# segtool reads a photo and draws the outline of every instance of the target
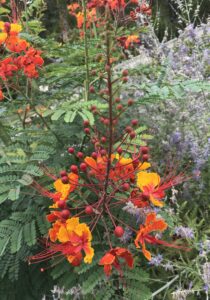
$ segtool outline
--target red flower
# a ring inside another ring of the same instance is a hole
[[[13,60],[12,57],[9,57],[5,59],[0,62],[0,78],[5,81],[7,80],[7,77],[12,76],[13,76],[13,72],[17,71],[18,69],[19,68],[15,65]]]
[[[1,102],[4,98],[4,96],[2,90],[0,88],[0,100]]]
[[[43,65],[44,61],[42,57],[40,56],[41,52],[33,48],[29,48],[28,51],[27,50],[24,56],[22,56],[18,57],[17,62],[20,67],[23,68],[24,73],[27,77],[32,78],[37,78],[38,76],[38,74],[37,67],[41,67]]]
[[[153,205],[161,207],[165,204],[161,201],[165,196],[165,191],[173,186],[177,185],[186,180],[185,176],[182,174],[180,174],[176,176],[168,176],[163,184],[162,181],[160,177],[157,173],[153,173],[139,172],[137,175],[137,185],[140,189],[142,192],[142,198],[146,199],[152,202]]]
[[[120,264],[119,259],[120,258],[124,259],[129,268],[133,268],[133,259],[132,254],[128,250],[124,248],[117,247],[113,249],[112,249],[108,252],[100,259],[99,264],[104,266],[104,271],[107,276],[110,276],[111,274],[112,266],[118,270],[121,274],[121,268]]]
[[[145,242],[152,244],[158,244],[163,245],[167,247],[171,247],[179,249],[187,250],[188,251],[190,249],[180,246],[176,245],[172,243],[168,243],[162,240],[160,240],[150,235],[151,232],[155,232],[156,231],[161,232],[167,229],[168,226],[166,222],[162,219],[157,219],[156,213],[153,212],[148,214],[144,225],[140,225],[140,228],[137,234],[135,241],[134,241],[136,248],[140,248],[139,243],[140,243],[142,247],[142,251],[145,257],[149,260],[151,260],[151,254],[146,248]]]

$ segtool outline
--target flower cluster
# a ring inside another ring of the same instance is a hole
[[[147,244],[184,249],[182,246],[159,239],[155,234],[164,232],[168,226],[164,219],[158,216],[155,207],[164,207],[165,190],[183,182],[186,178],[182,173],[177,176],[168,175],[165,179],[161,179],[158,173],[149,171],[152,165],[148,162],[149,156],[149,147],[143,146],[131,154],[118,144],[115,151],[110,151],[105,135],[100,136],[106,129],[106,123],[110,124],[110,120],[101,115],[97,107],[91,107],[90,110],[97,110],[101,120],[105,126],[99,134],[99,128],[93,128],[88,120],[84,121],[84,131],[94,144],[95,149],[90,156],[85,156],[83,152],[76,152],[73,147],[68,148],[69,154],[80,160],[79,168],[76,164],[70,165],[70,174],[65,170],[60,171],[60,177],[54,181],[55,192],[48,191],[34,181],[33,186],[43,195],[52,199],[53,203],[50,207],[50,212],[47,216],[47,220],[52,223],[46,244],[46,250],[29,258],[30,263],[47,260],[52,257],[61,256],[65,257],[72,266],[78,266],[82,261],[85,252],[84,263],[91,263],[94,255],[94,250],[91,245],[92,238],[96,228],[104,227],[104,236],[108,239],[109,249],[99,261],[99,265],[104,266],[104,271],[108,277],[113,268],[122,273],[121,258],[130,269],[134,264],[133,254],[126,248],[118,246],[113,246],[112,236],[118,239],[118,243],[122,242],[124,235],[129,228],[129,239],[135,238],[133,242],[137,249],[141,249],[144,256],[150,261],[152,257],[151,252],[145,248]],[[128,203],[132,203],[135,209],[142,208],[149,208],[147,213],[145,209],[144,219],[137,228],[132,221],[128,223],[120,219],[120,212]],[[126,127],[121,141],[132,140],[136,137],[135,129],[137,125],[137,120],[132,120],[131,125]],[[89,197],[82,196],[85,188],[89,191]],[[107,216],[112,224],[111,229],[107,222]],[[82,217],[84,222],[80,223]]]
[[[21,25],[13,23],[3,22],[1,20],[0,25],[1,34],[0,32],[0,47],[2,47],[10,54],[0,61],[0,78],[2,81],[2,86],[4,85],[8,86],[11,79],[18,76],[21,71],[28,78],[36,78],[40,75],[38,73],[38,69],[42,66],[44,62],[41,56],[41,52],[37,50],[30,46],[30,45],[27,41],[20,38],[19,35],[22,29]],[[0,101],[4,99],[4,96],[0,85]]]

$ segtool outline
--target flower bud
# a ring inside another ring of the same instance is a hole
[[[85,134],[89,135],[90,133],[90,129],[88,128],[84,128],[84,130]]]
[[[85,213],[89,215],[93,213],[93,207],[91,205],[87,205],[89,206],[86,206],[85,211]]]
[[[122,110],[123,109],[123,105],[122,104],[118,104],[116,107],[117,110]]]
[[[132,106],[134,103],[133,99],[129,99],[127,103],[129,105],[127,106]]]
[[[65,209],[61,211],[61,217],[64,219],[68,219],[70,215],[70,211],[67,209]]]
[[[107,152],[105,149],[102,149],[100,152],[101,155],[104,156],[108,153]]]
[[[117,151],[119,155],[121,155],[123,151],[124,150],[120,147],[118,147]]]
[[[107,140],[106,137],[101,137],[101,141],[102,143],[106,143]]]
[[[125,191],[127,191],[131,188],[130,187],[129,183],[125,183],[122,185],[122,189]]]
[[[117,226],[114,231],[115,236],[118,237],[122,237],[124,233],[124,229],[120,226]]]
[[[124,70],[123,69],[122,74],[123,77],[127,77],[129,73],[128,70]]]
[[[95,89],[94,86],[90,86],[89,89],[90,94],[91,93],[95,93]]]
[[[74,149],[73,147],[69,147],[68,150],[69,153],[72,154],[73,154],[75,150]]]
[[[138,124],[138,120],[137,119],[133,119],[131,122],[131,123],[133,126],[137,126]]]
[[[93,157],[91,158],[97,159],[97,155],[98,156],[96,152],[92,152],[91,156]]]
[[[81,171],[85,172],[87,170],[87,166],[86,163],[81,163],[80,166]]]
[[[60,176],[62,177],[67,176],[67,172],[65,170],[61,170],[63,171],[60,171]]]
[[[77,155],[78,158],[81,159],[83,158],[84,154],[82,152],[78,152]]]
[[[71,165],[70,169],[71,171],[72,172],[76,174],[78,173],[78,167],[75,165]]]
[[[68,184],[69,182],[69,178],[67,176],[63,176],[61,179],[62,183],[64,184]]]
[[[85,120],[83,123],[84,127],[86,127],[90,125],[89,120]]]
[[[140,148],[141,153],[144,154],[148,154],[149,150],[149,148],[145,146],[144,146]]]
[[[133,139],[136,137],[136,134],[133,130],[130,134],[130,138]]]
[[[123,83],[127,83],[128,82],[128,78],[127,77],[123,77],[122,80]]]
[[[149,155],[148,154],[144,154],[142,157],[142,159],[144,162],[148,161],[149,157]]]
[[[67,208],[66,207],[66,202],[62,200],[59,200],[57,203],[58,207],[61,209]]]

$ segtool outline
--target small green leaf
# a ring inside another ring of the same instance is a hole
[[[13,201],[17,200],[19,197],[20,190],[20,186],[18,186],[15,188],[10,190],[8,195],[8,199],[12,200]]]
[[[19,182],[23,185],[27,186],[31,184],[32,184],[33,180],[33,179],[30,175],[26,174],[24,174],[21,179],[18,180],[18,182]]]
[[[65,110],[58,110],[51,116],[51,120],[54,121],[58,120],[65,112]]]

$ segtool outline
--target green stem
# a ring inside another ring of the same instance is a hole
[[[111,159],[113,144],[113,113],[112,109],[113,103],[112,79],[111,69],[110,54],[110,40],[109,31],[107,27],[106,34],[106,52],[107,60],[106,64],[107,70],[107,85],[109,93],[108,92],[109,98],[108,97],[109,113],[109,139],[108,154],[108,158],[106,174],[104,189],[104,200],[103,198],[104,207],[105,209],[105,205],[107,196],[107,192],[109,180],[109,175],[111,167]]]
[[[84,15],[84,21],[83,25],[84,37],[85,57],[86,76],[85,85],[85,100],[88,101],[89,99],[89,88],[90,82],[89,73],[90,75],[89,66],[89,55],[88,46],[87,29],[87,17],[86,4],[86,0],[82,0],[82,3]]]
[[[176,276],[170,281],[163,286],[155,292],[152,294],[151,299],[152,299],[161,292],[166,289],[170,287],[171,283],[172,285],[174,281],[175,282],[179,277],[178,275]]]

